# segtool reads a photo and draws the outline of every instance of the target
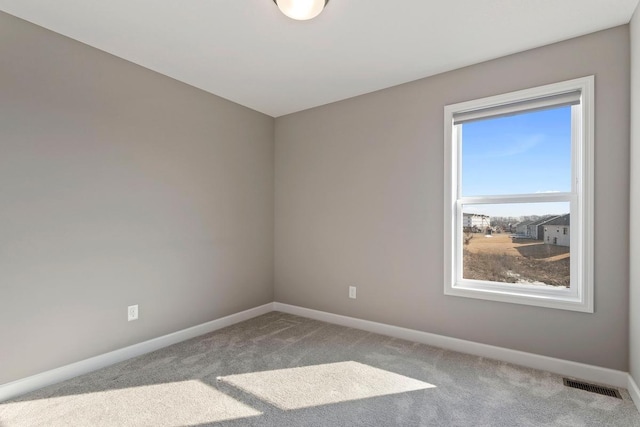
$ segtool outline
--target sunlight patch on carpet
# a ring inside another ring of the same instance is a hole
[[[292,410],[387,395],[426,389],[436,387],[431,384],[401,375],[352,361],[242,374],[219,377],[218,380],[227,383],[283,410]]]
[[[45,399],[0,404],[0,425],[45,425],[49,426],[68,425],[69,420],[74,420],[81,425],[106,425],[119,426],[128,425],[179,426],[205,424],[263,415],[259,411],[197,380],[185,381],[85,393]]]

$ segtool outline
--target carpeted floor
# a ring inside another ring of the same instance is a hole
[[[277,312],[272,313],[58,384],[0,404],[0,427],[47,426],[356,426],[640,426],[640,416],[626,391],[622,390],[623,400],[565,387],[560,376],[530,369]]]

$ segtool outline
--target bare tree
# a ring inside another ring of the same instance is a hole
[[[474,237],[472,233],[470,232],[465,232],[464,235],[463,240],[464,238],[464,245],[468,245],[471,239]]]

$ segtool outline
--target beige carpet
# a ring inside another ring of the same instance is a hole
[[[274,405],[284,411],[345,402],[361,399],[427,389],[435,386],[421,381],[352,361],[242,374],[223,377],[219,377],[218,381],[223,381]]]
[[[71,425],[82,426],[99,425],[122,426],[180,426],[209,423],[213,420],[220,421],[246,418],[263,415],[262,413],[197,380],[185,381],[134,387],[50,398],[45,400],[19,402],[8,404],[4,410],[6,418],[2,425],[56,426]],[[177,412],[171,408],[180,408]]]
[[[622,390],[623,400],[565,387],[560,376],[513,365],[281,313],[274,312],[26,395],[0,404],[0,427],[45,426],[264,426],[268,427],[315,426],[608,426],[640,427],[640,416],[626,391]]]

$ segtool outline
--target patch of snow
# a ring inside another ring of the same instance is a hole
[[[547,284],[543,282],[537,281],[529,281],[524,279],[520,279],[521,275],[510,270],[507,270],[506,273],[507,276],[512,277],[517,279],[516,284],[526,285],[541,286],[548,287],[557,288],[557,286]]]

